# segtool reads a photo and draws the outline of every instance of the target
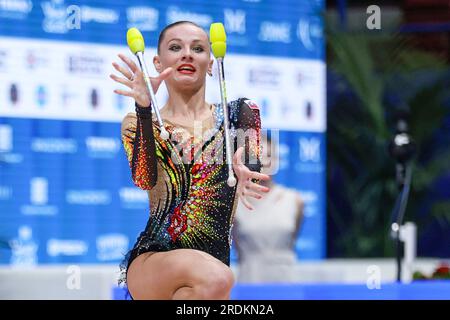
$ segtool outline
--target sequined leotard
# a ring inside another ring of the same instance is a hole
[[[156,122],[152,122],[151,108],[143,108],[136,106],[136,114],[130,112],[122,122],[122,140],[130,166],[134,184],[140,188],[148,191],[150,203],[150,215],[145,229],[139,236],[133,248],[127,255],[122,264],[122,282],[126,282],[126,271],[133,260],[140,254],[151,251],[165,251],[182,248],[198,249],[210,254],[228,265],[231,241],[230,236],[236,206],[235,197],[236,187],[230,188],[226,182],[228,175],[225,152],[223,111],[221,104],[214,106],[211,128],[200,139],[195,135],[186,137],[181,128],[166,121],[165,126],[170,135],[170,139],[166,141],[161,139],[159,135],[160,128]],[[260,133],[261,125],[258,107],[252,101],[242,98],[229,103],[230,132],[234,147],[245,146],[245,163],[252,171],[260,171]]]

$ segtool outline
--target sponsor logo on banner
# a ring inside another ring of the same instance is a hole
[[[202,14],[194,12],[183,10],[175,6],[170,6],[167,10],[166,15],[167,25],[174,22],[183,20],[184,21],[191,21],[196,23],[202,27],[208,30],[210,26],[213,21],[213,16],[206,14]]]
[[[77,29],[77,30],[81,29],[81,10],[79,6],[73,5],[66,6],[63,0],[53,0],[41,2],[41,7],[44,15],[44,19],[42,23],[43,30],[48,33],[65,34],[70,30]]]
[[[260,26],[258,37],[259,41],[270,42],[275,42],[290,43],[292,42],[291,37],[291,24],[287,22],[277,22],[263,21]]]
[[[48,58],[48,52],[46,52],[39,50],[28,50],[26,54],[26,62],[27,68],[31,70],[42,69],[46,69],[48,66],[49,59]]]
[[[35,177],[30,180],[30,201],[31,205],[27,205],[21,206],[21,213],[25,215],[42,215],[47,216],[56,215],[58,212],[58,208],[54,206],[47,205],[49,198],[49,194],[48,190],[49,188],[47,179],[42,177]]]
[[[279,99],[278,113],[281,118],[286,120],[284,121],[287,122],[293,122],[298,121],[301,115],[301,110],[298,105],[301,101],[293,101],[293,99],[288,99],[288,97],[283,97]]]
[[[109,191],[99,190],[68,190],[66,193],[66,202],[70,204],[79,205],[107,205],[111,203],[111,197]]]
[[[316,46],[323,37],[323,31],[322,22],[319,17],[315,17],[309,18],[311,17],[304,17],[299,19],[296,32],[298,38],[305,48],[310,51],[313,51],[317,49]]]
[[[149,201],[147,192],[143,190],[136,188],[124,187],[119,190],[119,194],[121,202],[123,207],[128,208],[144,208],[148,206],[149,205]]]
[[[80,75],[86,75],[99,77],[103,77],[104,71],[104,60],[101,56],[90,53],[81,53],[79,54],[69,55],[67,61],[67,68],[68,72],[73,74]]]
[[[48,203],[48,180],[44,178],[37,177],[30,180],[30,200],[31,204],[36,205],[44,205]]]
[[[0,125],[0,153],[5,152],[11,152],[13,148],[13,135],[12,126],[8,125]]]
[[[7,69],[7,63],[8,52],[4,49],[0,49],[0,72],[8,70]]]
[[[300,161],[296,163],[295,168],[298,172],[319,173],[324,171],[324,166],[321,160],[321,140],[313,137],[314,138],[299,138],[299,155]]]
[[[227,34],[227,41],[230,45],[235,46],[242,46],[246,47],[249,46],[249,39],[246,35],[246,11],[242,10],[224,9],[224,24]]]
[[[9,100],[11,104],[12,105],[16,105],[18,104],[20,100],[19,93],[18,85],[14,83],[12,83],[9,89]]]
[[[310,69],[306,69],[302,70],[298,70],[298,71],[295,75],[295,81],[299,87],[311,86],[315,86],[318,82],[317,75],[313,74]]]
[[[225,24],[224,26],[227,33],[232,33],[245,34],[246,30],[246,12],[242,10],[241,10],[224,9],[224,20]]]
[[[0,184],[0,200],[7,200],[11,198],[12,196],[12,188],[5,186],[1,186]]]
[[[99,97],[98,90],[95,88],[93,88],[90,92],[90,104],[92,108],[92,109],[96,109],[99,105]]]
[[[84,241],[80,240],[76,240],[54,239],[52,238],[47,241],[47,254],[52,257],[59,256],[78,256],[85,255],[88,250],[88,244]]]
[[[120,15],[118,11],[111,9],[107,8],[103,8],[88,6],[81,6],[81,21],[84,23],[88,23],[92,22],[104,24],[114,24],[118,23]]]
[[[41,85],[39,85],[36,90],[36,100],[39,107],[44,107],[47,103],[48,100],[47,95],[47,91],[45,86]]]
[[[37,255],[38,248],[38,244],[34,241],[32,233],[32,228],[25,225],[21,225],[18,230],[18,237],[9,241],[9,243],[11,250],[11,257],[10,264],[15,267],[24,267],[35,266],[38,260]]]
[[[0,127],[0,163],[16,164],[23,161],[23,155],[19,154],[11,153],[13,149],[13,133],[11,125],[6,125],[2,124]]]
[[[31,142],[31,149],[33,152],[48,153],[77,153],[77,143],[75,139],[55,138],[33,138]]]
[[[64,107],[73,106],[79,106],[79,102],[78,101],[80,96],[79,92],[79,88],[78,90],[73,86],[64,83],[59,91],[60,93],[60,99],[61,103]]]
[[[299,141],[299,150],[300,160],[303,162],[320,162],[321,159],[320,150],[321,141],[319,139],[315,138],[300,138]]]
[[[308,120],[312,120],[314,116],[314,112],[313,103],[310,101],[306,101],[305,108],[305,116]]]
[[[290,148],[288,144],[280,143],[279,146],[279,166],[280,170],[285,170],[289,168],[289,162]]]
[[[19,20],[27,19],[28,15],[31,11],[33,7],[33,4],[31,0],[0,0],[0,18],[21,19]]]
[[[41,206],[23,205],[20,210],[23,215],[27,215],[32,216],[30,215],[49,216],[53,216],[57,214],[58,214],[58,208],[54,206],[50,206],[46,205],[45,206]]]
[[[70,30],[77,29],[77,30],[81,29],[81,22],[86,23],[113,24],[117,24],[119,20],[120,15],[118,11],[112,9],[95,7],[85,5],[80,7],[76,5],[65,6],[64,0],[53,0],[49,1],[41,2],[41,6],[44,14],[44,19],[42,25],[45,32],[62,34],[66,33]]]
[[[267,65],[260,65],[262,66],[252,67],[249,70],[249,80],[248,78],[249,83],[256,86],[260,85],[261,86],[270,86],[271,88],[275,88],[279,86],[281,81],[281,72],[275,68],[271,67]]]
[[[304,213],[305,218],[306,217],[311,217],[315,216],[318,212],[317,207],[318,200],[318,195],[315,191],[307,190],[300,190],[301,196],[302,194],[302,200],[306,203]]]
[[[112,233],[110,234],[106,234],[98,236],[96,240],[97,254],[97,260],[102,261],[119,260],[123,258],[126,253],[128,249],[129,241],[128,237],[126,235],[117,233],[117,234]]]
[[[158,29],[159,21],[159,11],[155,8],[143,6],[138,6],[134,7],[128,7],[126,11],[127,17],[127,28],[135,27],[142,31],[154,31]]]
[[[117,152],[120,150],[121,144],[119,140],[115,138],[99,137],[94,136],[90,136],[86,138],[86,145],[88,152],[89,156],[96,158],[110,158],[116,156]]]

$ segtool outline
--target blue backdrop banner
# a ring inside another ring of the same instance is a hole
[[[149,209],[147,194],[134,186],[120,138],[120,122],[127,113],[133,110],[133,101],[113,94],[117,86],[108,76],[114,72],[111,64],[120,52],[131,55],[125,44],[126,31],[130,27],[137,27],[144,33],[147,61],[154,55],[158,32],[167,24],[179,20],[192,20],[208,30],[212,22],[223,22],[227,31],[229,52],[225,61],[228,94],[230,99],[245,95],[260,105],[263,128],[279,131],[280,153],[280,167],[276,181],[300,191],[306,203],[304,226],[296,244],[299,259],[321,259],[325,257],[325,134],[326,130],[325,71],[322,11],[325,5],[323,0],[246,0],[218,1],[182,0],[160,1],[63,1],[0,0],[0,263],[19,266],[46,263],[118,263],[133,244],[148,219]],[[216,69],[212,77],[207,80],[207,99],[213,103],[220,100]],[[158,99],[164,100],[168,95],[163,86],[158,93]]]

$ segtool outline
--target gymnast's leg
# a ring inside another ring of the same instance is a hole
[[[233,274],[230,268],[222,262],[214,257],[202,251],[190,249],[179,249],[165,252],[151,252],[142,254],[133,260],[128,270],[127,277],[128,289],[134,299],[158,299],[162,300],[175,299],[209,299],[214,300],[229,299],[230,292],[234,282]]]

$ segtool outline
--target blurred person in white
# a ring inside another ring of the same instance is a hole
[[[299,281],[299,276],[296,271],[297,259],[295,248],[295,243],[300,231],[303,220],[304,203],[300,194],[297,190],[285,187],[275,182],[273,175],[278,167],[278,141],[274,141],[267,135],[263,135],[262,140],[263,151],[261,156],[262,172],[272,177],[267,181],[261,181],[260,184],[269,187],[270,191],[257,201],[249,200],[253,210],[249,209],[239,201],[233,228],[233,244],[236,251],[238,260],[237,267],[237,281],[241,283],[286,283]]]

